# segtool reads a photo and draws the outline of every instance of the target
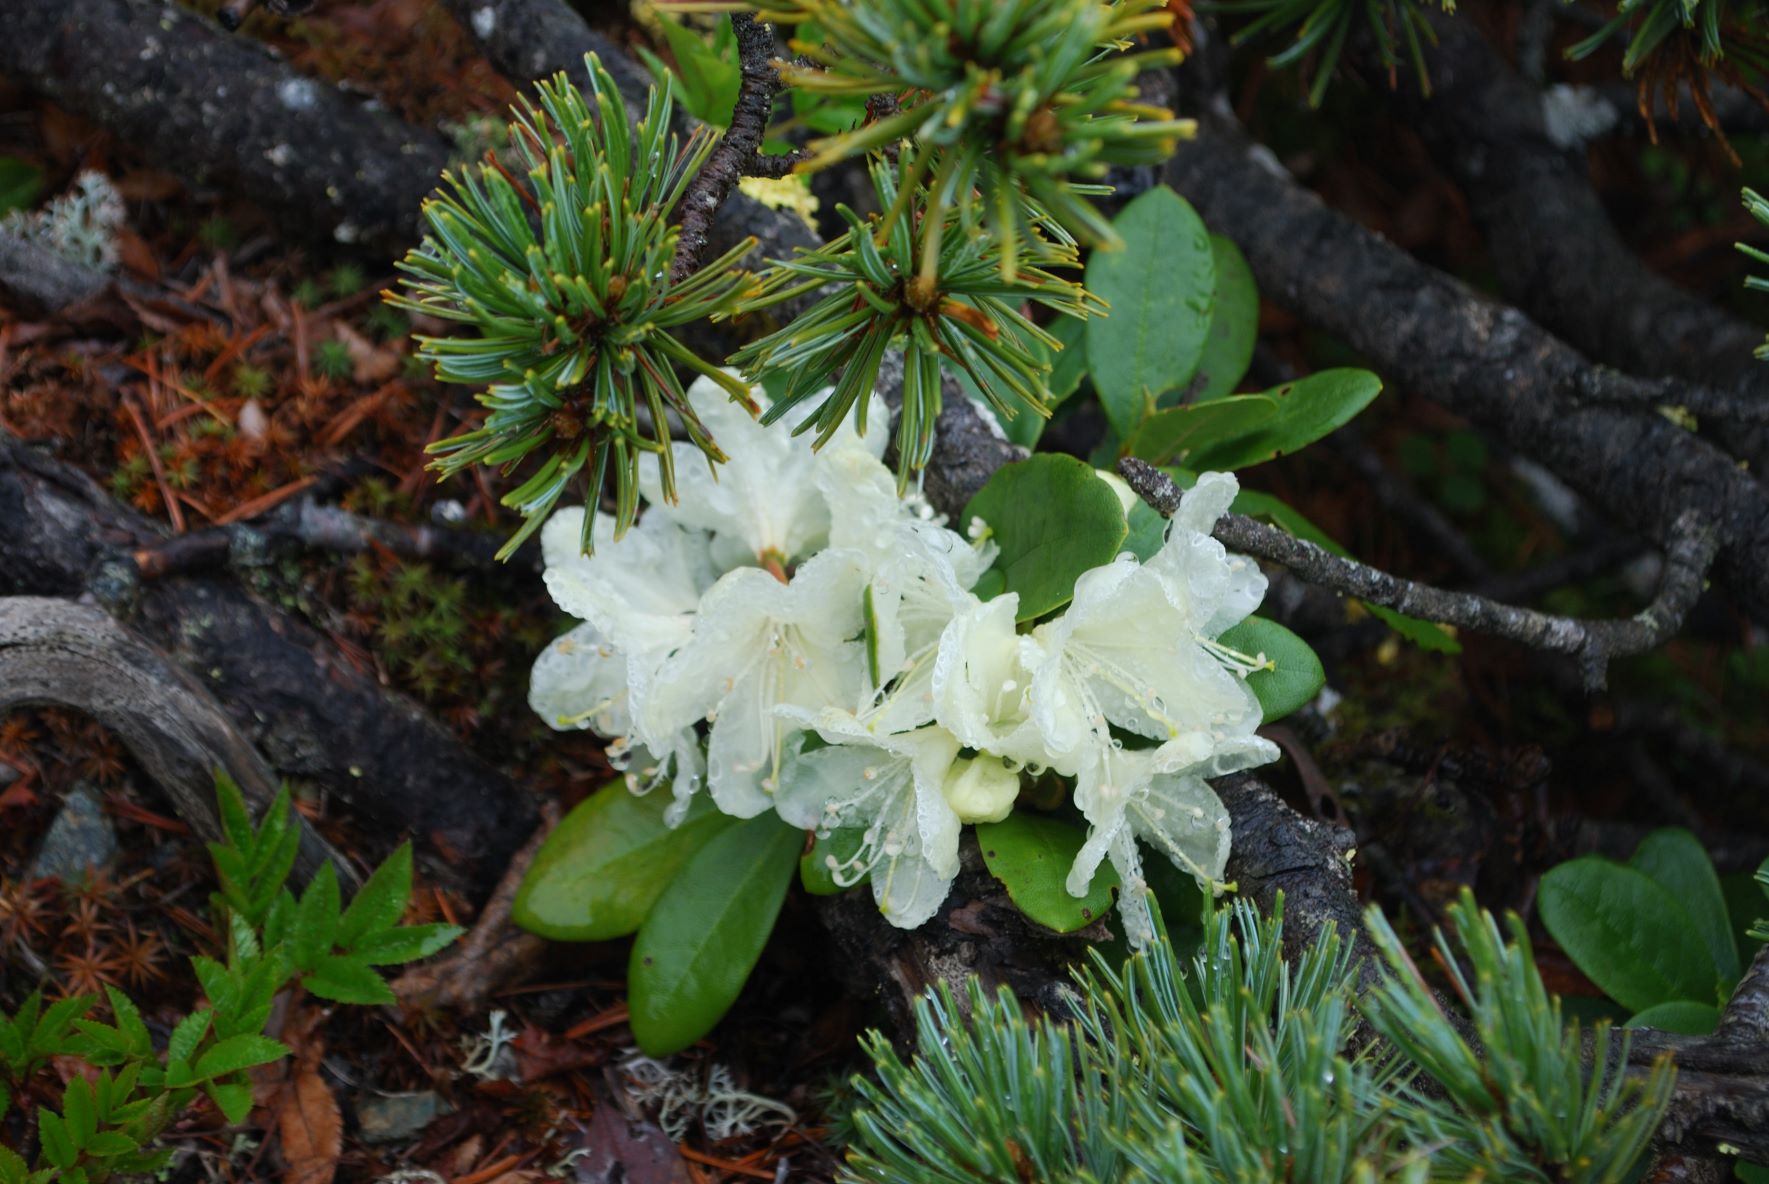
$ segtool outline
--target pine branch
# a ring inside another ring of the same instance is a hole
[[[713,220],[742,175],[785,175],[757,170],[762,145],[781,80],[773,64],[775,44],[772,27],[742,12],[731,15],[732,27],[738,44],[741,81],[732,119],[725,136],[700,169],[683,197],[678,244],[671,277],[680,283],[699,267],[709,242]]]

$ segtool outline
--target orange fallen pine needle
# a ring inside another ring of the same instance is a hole
[[[572,1040],[625,1023],[629,1020],[629,1009],[624,1002],[613,1006],[595,1016],[589,1017],[568,1029],[564,1035],[565,1039]]]
[[[316,483],[318,477],[311,475],[299,479],[237,506],[214,519],[218,526],[252,518],[266,512]]]
[[[451,1184],[486,1184],[519,1165],[525,1157],[519,1154],[512,1154],[474,1172],[455,1178]]]
[[[184,517],[177,499],[173,494],[159,457],[156,445],[149,431],[144,415],[133,397],[125,395],[122,401],[141,441],[146,458],[159,489],[175,532],[182,534],[186,529]]]
[[[721,1171],[742,1175],[771,1182],[776,1179],[776,1173],[751,1166],[738,1161],[722,1159],[681,1144],[678,1149],[683,1158],[695,1163],[719,1169]]]

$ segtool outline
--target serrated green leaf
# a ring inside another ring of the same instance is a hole
[[[254,849],[254,832],[248,808],[239,786],[225,770],[217,769],[215,775],[215,789],[219,817],[227,845],[245,858],[249,858]]]
[[[1189,381],[1202,355],[1212,319],[1216,281],[1214,257],[1208,233],[1194,208],[1164,184],[1131,200],[1112,222],[1125,244],[1122,250],[1094,250],[1087,264],[1085,287],[1110,305],[1110,314],[1086,322],[1087,353],[1092,384],[1113,427],[1126,438],[1153,409],[1158,396]]]
[[[116,987],[107,985],[106,990],[118,1028],[127,1041],[127,1050],[144,1056],[152,1053],[151,1037],[137,1007],[129,997]]]
[[[404,913],[410,896],[412,877],[412,850],[410,842],[404,842],[377,867],[353,898],[338,924],[334,945],[347,950],[367,935],[380,933],[393,927]]]
[[[1690,1035],[1710,1035],[1716,1028],[1720,1019],[1720,1009],[1712,1004],[1680,1000],[1660,1004],[1633,1015],[1624,1026],[1628,1028],[1650,1028],[1662,1031]]]
[[[306,990],[313,995],[339,1002],[366,1005],[389,1005],[398,1001],[382,977],[363,961],[341,956],[325,956],[314,970],[302,976],[301,981]]]
[[[329,862],[322,865],[303,892],[293,918],[289,940],[290,953],[297,968],[310,971],[333,949],[340,919],[340,893],[335,872]]]
[[[1019,594],[1018,621],[1030,621],[1059,609],[1072,598],[1076,579],[1087,571],[1110,562],[1117,554],[1129,531],[1119,496],[1085,462],[1063,455],[1041,454],[1000,467],[971,500],[961,515],[961,528],[967,530],[974,519],[982,519],[1000,551],[991,570],[1000,572],[999,589],[980,581],[976,593],[986,600],[989,592],[1013,592]]]
[[[633,795],[618,778],[575,807],[546,839],[522,882],[511,915],[520,927],[555,940],[580,941],[606,940],[634,933],[676,872],[697,849],[732,821],[703,798],[697,798],[687,817],[673,830],[663,822],[670,800],[662,794]]]
[[[197,1077],[205,1079],[223,1077],[241,1070],[277,1061],[290,1054],[287,1046],[276,1040],[257,1034],[240,1034],[217,1042],[203,1054],[194,1067]]]
[[[633,1037],[648,1055],[661,1056],[676,1052],[704,1036],[732,1005],[758,959],[772,929],[796,867],[803,834],[768,813],[727,827],[701,847],[670,883],[639,930],[629,962],[629,1004]]]
[[[1552,868],[1541,880],[1538,907],[1544,926],[1586,976],[1612,998],[1635,1013],[1673,1001],[1712,1002],[1716,997],[1718,974],[1709,951],[1687,910],[1656,881],[1634,868],[1589,855]]]
[[[213,1010],[205,1009],[191,1013],[178,1023],[169,1037],[167,1052],[168,1063],[188,1061],[195,1052],[203,1037],[208,1031],[213,1018]]]
[[[1251,616],[1220,635],[1217,642],[1250,657],[1264,656],[1273,668],[1257,670],[1247,676],[1246,683],[1261,705],[1264,722],[1268,723],[1294,712],[1313,700],[1325,683],[1324,671],[1317,655],[1305,641],[1283,626],[1260,616]]]
[[[356,944],[350,952],[352,957],[372,966],[402,964],[428,957],[445,948],[465,931],[461,927],[447,924],[427,924],[386,930],[371,935]]]
[[[1705,849],[1692,833],[1682,828],[1662,828],[1647,835],[1638,846],[1629,865],[1658,882],[1672,898],[1683,904],[1708,948],[1721,981],[1723,994],[1729,994],[1731,986],[1738,981],[1741,968],[1738,948],[1733,936],[1726,903],[1716,872]]]
[[[36,1022],[29,1038],[28,1055],[35,1057],[51,1056],[65,1051],[64,1043],[73,1029],[73,1020],[89,1011],[94,1000],[92,996],[80,995],[60,1000],[46,1008]]]
[[[82,1077],[77,1076],[68,1082],[63,1092],[63,1118],[67,1126],[67,1131],[76,1148],[84,1149],[97,1131],[97,1113],[91,1085]]]
[[[229,1124],[238,1125],[244,1122],[251,1112],[253,1100],[251,1087],[247,1085],[210,1082],[204,1086],[204,1091],[214,1102]]]
[[[52,1166],[66,1171],[72,1167],[78,1156],[77,1147],[62,1117],[45,1108],[40,1108],[37,1113],[39,1138],[44,1156]]]
[[[1017,810],[999,823],[978,824],[976,837],[990,872],[1005,886],[1011,899],[1028,918],[1047,928],[1066,933],[1081,929],[1110,909],[1113,891],[1119,883],[1116,871],[1107,864],[1099,870],[1088,893],[1080,899],[1069,894],[1065,886],[1067,875],[1086,838],[1085,830],[1060,820]]]
[[[133,1154],[139,1149],[139,1145],[125,1134],[115,1131],[96,1132],[85,1144],[83,1150],[90,1156],[101,1158],[115,1158]]]

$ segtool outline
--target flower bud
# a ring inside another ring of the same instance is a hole
[[[974,758],[961,758],[953,763],[944,780],[942,790],[945,800],[963,823],[999,822],[1007,817],[1019,793],[1020,783],[1018,771],[1009,767],[998,757],[985,755]]]

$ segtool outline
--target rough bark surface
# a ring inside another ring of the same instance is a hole
[[[0,432],[0,595],[90,596],[195,677],[220,702],[241,732],[279,773],[309,780],[343,802],[390,843],[411,833],[469,882],[488,887],[533,828],[538,817],[534,803],[505,776],[476,756],[413,703],[384,689],[348,663],[321,635],[245,593],[232,579],[176,576],[143,582],[131,555],[164,540],[160,531],[115,503],[84,476]]]
[[[185,10],[153,0],[11,0],[0,40],[0,73],[103,125],[171,169],[220,182],[287,215],[290,226],[307,233],[396,252],[416,240],[421,199],[432,189],[449,155],[445,139],[356,101],[337,88],[297,73],[257,43],[230,35]]]
[[[1217,118],[1181,147],[1168,169],[1168,180],[1197,207],[1207,224],[1240,244],[1263,293],[1360,351],[1383,377],[1485,427],[1515,450],[1543,464],[1624,525],[1665,546],[1673,539],[1678,515],[1690,507],[1716,508],[1722,549],[1716,568],[1748,610],[1769,617],[1769,491],[1725,453],[1654,413],[1580,402],[1576,393],[1598,373],[1582,355],[1514,309],[1490,302],[1331,209],[1292,180],[1271,155]]]
[[[276,777],[204,687],[99,609],[51,597],[0,596],[0,715],[20,706],[48,705],[73,708],[93,717],[115,735],[174,803],[178,814],[210,840],[223,838],[215,804],[214,779],[217,769],[231,775],[248,801],[261,810],[277,793]],[[305,877],[329,856],[348,881],[351,869],[296,815],[303,836],[297,867]]]
[[[1409,76],[1396,93],[1400,108],[1465,192],[1505,295],[1569,343],[1599,360],[1637,373],[1704,383],[1759,401],[1769,397],[1769,368],[1752,357],[1764,333],[1650,270],[1618,235],[1588,177],[1584,151],[1555,145],[1545,126],[1542,91],[1513,71],[1468,16],[1431,13],[1439,44],[1432,50],[1432,94],[1420,97]]]

